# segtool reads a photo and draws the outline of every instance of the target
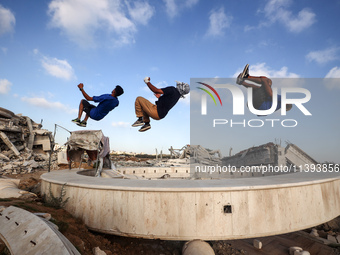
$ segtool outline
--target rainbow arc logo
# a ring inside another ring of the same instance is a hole
[[[205,86],[211,90],[217,97],[222,107],[222,102],[220,97],[216,90],[211,86],[207,84],[200,82],[196,82],[198,83]],[[198,87],[197,88],[206,92],[213,100],[215,104],[216,106],[217,104],[217,103],[212,93],[208,90],[204,88]]]

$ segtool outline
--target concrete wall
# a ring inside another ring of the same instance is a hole
[[[297,146],[293,144],[289,144],[284,148],[278,145],[272,143],[268,143],[256,147],[252,147],[246,150],[240,152],[232,156],[223,158],[222,161],[222,165],[230,165],[238,167],[247,166],[271,165],[276,166],[285,166],[294,165],[298,167],[297,169],[299,170],[301,165],[301,169],[308,169],[310,165],[315,165],[319,163],[312,158],[305,152]]]
[[[223,158],[222,160],[222,164],[225,165],[230,165],[238,167],[245,166],[249,166],[265,164],[269,164],[276,165],[277,163],[277,158],[276,154],[277,150],[277,146],[272,143],[267,144],[256,147],[250,148],[241,152],[238,153],[233,156]]]
[[[81,218],[89,228],[101,232],[125,236],[149,238],[158,238],[166,240],[190,240],[194,239],[211,240],[250,238],[291,232],[311,227],[328,221],[340,215],[340,178],[339,173],[316,173],[312,174],[300,173],[257,178],[249,178],[214,180],[130,180],[99,178],[77,175],[76,170],[56,171],[42,175],[42,193],[49,194],[50,186],[54,197],[60,195],[62,185],[65,184],[66,195],[69,199],[65,209],[75,216]]]

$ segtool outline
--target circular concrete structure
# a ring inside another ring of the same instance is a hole
[[[52,193],[54,197],[60,197],[62,186],[66,192],[65,199],[70,198],[66,204],[65,209],[75,216],[81,218],[90,229],[100,232],[123,236],[147,238],[152,239],[157,238],[165,240],[191,240],[195,239],[210,240],[218,240],[250,238],[280,234],[308,228],[328,221],[340,215],[340,173],[296,173],[264,177],[200,180],[178,179],[126,179],[93,177],[79,174],[80,170],[61,170],[48,173],[42,175],[42,193],[48,196]],[[155,173],[155,169],[141,168],[144,174]],[[182,169],[173,168],[168,171],[184,172]],[[123,172],[124,168],[119,169]]]

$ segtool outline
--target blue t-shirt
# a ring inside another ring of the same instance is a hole
[[[93,96],[93,101],[95,102],[99,102],[99,105],[98,103],[97,107],[92,108],[90,112],[90,117],[95,120],[97,120],[97,121],[102,119],[112,110],[119,105],[119,102],[117,98],[112,96],[111,94],[104,94],[100,96]]]
[[[259,110],[267,110],[271,108],[272,106],[272,101],[270,97],[268,100],[264,101],[258,109]],[[277,106],[275,111],[279,110],[281,107],[281,95],[277,95]]]
[[[181,96],[179,92],[176,87],[170,86],[168,87],[160,89],[163,91],[163,95],[156,101],[158,115],[160,119],[164,118],[172,107],[177,103]]]

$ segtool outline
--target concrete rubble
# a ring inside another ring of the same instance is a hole
[[[36,123],[31,119],[29,117],[18,114],[16,115],[12,112],[6,109],[0,107],[0,175],[27,173],[33,172],[39,169],[46,168],[50,165],[52,170],[57,167],[56,156],[52,155],[51,162],[50,161],[50,153],[54,145],[53,137],[51,132],[42,128],[41,124]]]
[[[289,142],[286,147],[281,147],[280,145],[270,142],[259,146],[249,148],[245,150],[241,151],[236,154],[232,156],[224,157],[222,160],[224,166],[230,165],[238,167],[245,166],[258,166],[262,165],[283,166],[297,166],[290,169],[295,170],[300,170],[298,167],[300,166],[305,167],[309,165],[315,165],[319,163],[311,157],[305,152],[296,145]]]
[[[171,154],[171,157],[174,157],[178,159],[190,159],[190,163],[196,163],[209,165],[220,164],[221,162],[222,156],[220,150],[210,150],[206,149],[200,145],[187,145],[182,148],[182,149],[178,150],[174,149],[171,147],[169,150]]]
[[[221,164],[222,156],[220,150],[214,150],[214,151],[206,149],[199,145],[187,145],[179,149],[175,149],[171,146],[169,149],[170,154],[170,158],[163,157],[162,154],[155,156],[155,159],[151,159],[144,161],[122,160],[114,160],[116,167],[151,167],[149,166],[158,167],[164,167],[179,166],[188,165],[191,163],[196,163],[208,165],[212,165]]]

